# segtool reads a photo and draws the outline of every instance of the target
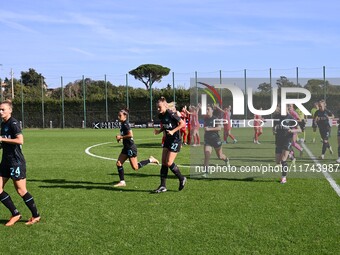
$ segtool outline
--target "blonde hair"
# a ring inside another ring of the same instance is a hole
[[[168,102],[166,108],[171,110],[174,111],[176,110],[176,102],[170,102],[169,104]]]
[[[9,99],[7,99],[3,101],[2,100],[1,104],[7,104],[12,110],[13,106],[12,101]]]

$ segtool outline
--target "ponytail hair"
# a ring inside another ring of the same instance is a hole
[[[130,109],[124,108],[120,110],[120,113],[125,114],[123,115],[128,116],[129,112],[129,110]]]

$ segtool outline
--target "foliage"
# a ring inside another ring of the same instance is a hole
[[[270,83],[262,82],[264,83],[259,84],[258,88],[256,89],[258,89],[260,93],[267,93],[271,92],[271,87]]]
[[[141,65],[135,69],[129,71],[129,74],[134,76],[134,78],[140,81],[145,84],[146,88],[146,89],[150,89],[154,83],[155,82],[161,82],[162,77],[168,75],[170,71],[170,69],[166,67],[160,66],[162,65],[148,64],[143,64],[145,65]]]
[[[156,104],[157,100],[162,96],[166,97],[169,102],[176,100],[177,107],[184,105],[195,104],[198,99],[195,88],[191,88],[187,89],[175,84],[175,95],[171,85],[169,84],[162,88],[152,88],[152,105],[150,102],[150,90],[118,84],[112,84],[111,82],[102,80],[93,80],[90,78],[85,78],[68,83],[64,88],[49,89],[39,86],[28,86],[22,83],[18,80],[14,79],[14,89],[15,93],[14,104],[18,114],[18,118],[22,117],[25,127],[48,127],[49,120],[53,122],[54,126],[63,127],[63,113],[65,118],[64,122],[66,127],[80,127],[82,122],[85,121],[87,126],[91,126],[94,121],[115,120],[120,107],[126,106],[130,108],[130,120],[134,122],[144,122],[150,119],[158,120]],[[328,108],[335,112],[340,108],[340,102],[338,98],[340,94],[340,86],[331,85],[328,81],[324,84],[323,80],[311,79],[307,83],[303,88],[310,89],[312,96],[311,100],[306,105],[307,110],[312,108],[312,103],[326,96]],[[270,84],[266,83],[261,83],[258,87],[258,91],[253,94],[253,103],[255,108],[263,107],[265,109],[269,109],[271,105],[271,91]],[[290,81],[286,77],[282,76],[276,81],[280,87],[296,87],[297,85]],[[224,90],[222,99],[223,103],[233,104],[232,94],[228,90]],[[7,98],[11,98],[11,87],[7,86],[2,95],[2,99]],[[62,104],[62,89],[64,94],[64,104]],[[11,82],[7,79],[4,81],[9,84]],[[44,123],[41,118],[46,118]],[[62,112],[62,106],[64,106],[64,112]],[[243,116],[236,116],[237,119]],[[300,95],[290,95],[293,97]]]
[[[43,81],[43,85],[46,86],[45,79],[43,75],[39,73],[38,73],[34,70],[36,69],[30,68],[29,69],[27,72],[23,71],[21,73],[21,78],[22,82],[25,86],[32,87],[41,87]]]
[[[289,79],[288,78],[284,76],[280,76],[280,77],[276,82],[276,84],[278,88],[285,87],[301,87],[301,85],[300,84],[296,84],[293,82],[289,81]]]

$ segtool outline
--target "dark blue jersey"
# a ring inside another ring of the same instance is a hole
[[[329,121],[329,117],[333,115],[328,109],[323,110],[323,111],[320,109],[315,112],[314,118],[317,118],[317,124],[320,130],[321,129],[326,129],[330,127]]]
[[[2,163],[9,164],[9,165],[16,164],[21,164],[25,163],[25,160],[21,149],[21,145],[2,142],[3,153],[2,156]],[[6,138],[12,139],[16,138],[19,134],[22,134],[21,127],[20,129],[20,124],[17,120],[12,117],[7,121],[1,123],[1,137]]]
[[[167,110],[163,113],[165,114],[159,114],[159,118],[161,123],[162,128],[166,133],[166,139],[171,140],[181,140],[181,138],[179,130],[175,132],[172,136],[165,131],[170,130],[172,130],[179,126],[179,122],[181,121],[181,118],[175,113],[169,110]]]
[[[294,129],[297,122],[293,120],[295,119],[289,114],[288,114],[285,116],[277,115],[276,114],[274,123],[275,135],[276,145],[278,142],[280,143],[284,141],[288,141],[293,138],[293,133],[292,133],[288,130]]]
[[[205,131],[204,136],[204,140],[218,139],[220,138],[219,133],[219,131]],[[214,128],[215,126],[214,120],[217,118],[214,116],[210,117],[206,117],[204,120],[204,127]]]
[[[128,121],[125,121],[121,123],[120,132],[121,136],[124,136],[129,134],[131,130],[131,127]],[[134,145],[134,141],[132,136],[131,138],[125,139],[123,139],[123,143],[124,147],[129,148]]]

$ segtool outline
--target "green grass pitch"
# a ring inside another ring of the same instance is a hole
[[[217,178],[190,178],[190,146],[183,147],[175,162],[181,166],[182,173],[189,177],[187,185],[183,191],[178,192],[178,182],[170,171],[167,184],[168,192],[160,194],[153,194],[149,192],[159,186],[159,166],[149,165],[137,172],[133,171],[128,162],[124,164],[126,176],[127,187],[119,189],[112,188],[118,176],[114,159],[119,155],[122,145],[115,142],[114,137],[119,130],[66,129],[40,130],[24,130],[25,142],[23,149],[27,161],[28,177],[28,189],[35,199],[42,217],[41,223],[28,227],[24,223],[31,215],[22,200],[15,192],[12,183],[8,183],[5,189],[11,196],[23,216],[22,220],[9,229],[2,225],[11,217],[6,208],[0,203],[0,227],[1,241],[0,254],[180,254],[335,254],[339,253],[340,205],[340,198],[322,175],[316,178],[288,178],[287,184],[281,186],[278,182],[280,175],[268,176],[255,175],[251,178],[239,178],[225,173]],[[232,165],[274,163],[274,149],[273,138],[270,129],[265,129],[259,146],[252,143],[253,129],[233,129],[233,134],[239,139],[239,143],[222,145]],[[138,150],[138,160],[146,159],[151,155],[161,159],[160,135],[155,137],[151,129],[134,129],[134,135]],[[331,143],[335,151],[335,156],[327,154],[324,163],[329,164],[334,163],[336,158],[337,140],[334,127]],[[319,156],[322,144],[318,141],[314,144],[307,142],[308,147],[314,155]],[[302,158],[298,158],[297,165],[314,163],[305,152]],[[95,145],[89,151],[100,158],[91,156],[85,153],[85,149]],[[219,163],[214,153],[211,163]],[[340,184],[338,174],[333,174],[334,179]],[[307,141],[311,140],[311,133],[308,129]],[[197,149],[197,153],[202,153],[202,146]],[[196,164],[201,164],[198,156]]]

